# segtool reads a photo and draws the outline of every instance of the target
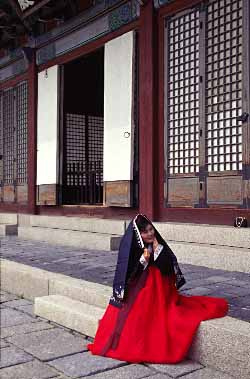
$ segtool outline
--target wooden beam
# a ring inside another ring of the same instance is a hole
[[[8,2],[13,11],[15,12],[18,17],[20,21],[23,25],[28,33],[32,32],[31,31],[31,28],[27,22],[28,21],[23,20],[23,14],[20,7],[15,0],[8,0]]]
[[[37,155],[37,95],[37,82],[38,78],[37,73],[37,68],[35,60],[36,56],[35,54],[35,50],[33,50],[32,57],[28,70],[28,127],[28,158],[29,156],[28,163],[28,212],[31,214],[36,214],[37,210],[36,203],[36,181],[37,173],[36,169]]]
[[[23,20],[24,19],[36,12],[41,8],[48,4],[51,0],[41,0],[41,1],[34,5],[30,7],[26,10],[25,9],[22,15]]]
[[[154,156],[157,149],[156,142],[156,133],[154,127],[155,120],[154,93],[154,13],[153,2],[149,1],[144,7],[141,7],[141,13],[140,20],[141,26],[139,32],[139,42],[140,46],[139,51],[139,89],[140,96],[139,101],[139,205],[140,213],[146,214],[150,219],[154,221],[156,216],[155,199],[158,189],[155,185],[155,178],[157,170],[157,166],[158,162],[154,160]]]

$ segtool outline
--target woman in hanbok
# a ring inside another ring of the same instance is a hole
[[[153,363],[176,363],[185,359],[192,341],[201,321],[225,316],[228,311],[228,303],[226,299],[206,296],[182,296],[178,291],[186,282],[178,264],[176,256],[148,218],[144,215],[138,214],[130,223],[120,243],[117,264],[113,284],[113,292],[103,316],[99,321],[98,328],[93,343],[88,343],[87,348],[94,354],[134,363],[146,362]]]

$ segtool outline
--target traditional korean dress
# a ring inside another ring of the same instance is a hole
[[[186,282],[173,252],[155,228],[156,236],[159,244],[154,252],[151,244],[146,247],[151,253],[148,263],[142,254],[143,250],[139,250],[140,255],[138,260],[138,250],[134,244],[137,239],[137,245],[142,249],[143,242],[135,223],[136,217],[130,224],[124,236],[120,246],[113,286],[113,294],[99,324],[93,343],[89,343],[87,347],[93,354],[109,357],[124,361],[137,363],[141,362],[160,363],[176,363],[185,359],[190,346],[201,321],[225,316],[228,311],[228,303],[225,299],[205,296],[186,296],[179,294],[178,289]]]

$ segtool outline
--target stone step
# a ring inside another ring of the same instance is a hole
[[[123,220],[104,219],[100,218],[86,217],[60,216],[33,215],[28,215],[30,217],[19,215],[20,227],[25,225],[43,228],[60,229],[67,230],[88,232],[108,234],[113,235],[123,235],[125,231],[125,221]]]
[[[18,233],[18,226],[15,224],[0,224],[0,236],[4,236],[17,235]]]
[[[22,239],[41,241],[45,241],[52,244],[56,244],[60,245],[71,246],[77,248],[81,248],[99,250],[118,250],[121,238],[119,235],[93,232],[88,232],[72,230],[60,229],[49,228],[41,227],[19,226],[18,229],[18,236]]]
[[[18,229],[17,230],[18,219],[18,215],[13,213],[0,213],[0,236],[17,235]]]
[[[229,246],[234,247],[249,248],[250,244],[250,228],[236,228],[232,226],[186,223],[164,222],[154,222],[154,224],[164,238],[168,241],[188,242],[209,244],[221,246]],[[124,220],[104,219],[89,217],[56,216],[36,215],[20,215],[18,216],[20,226],[26,225],[39,227],[61,229],[112,234],[119,235],[123,235],[130,221],[131,220]]]
[[[223,371],[238,378],[247,379],[250,377],[250,362],[249,358],[250,344],[250,323],[237,320],[227,316],[226,317],[204,321],[201,323],[188,354],[188,357],[201,363]],[[34,313],[39,316],[89,336],[94,337],[98,326],[98,322],[103,316],[105,309],[74,300],[68,297],[59,295],[50,295],[41,297],[35,298]]]
[[[101,284],[80,279],[73,278],[59,273],[56,273],[27,265],[17,262],[1,259],[0,262],[0,285],[1,289],[25,298],[30,300],[34,300],[34,298],[50,295],[63,295],[76,300],[82,301],[91,305],[105,308],[112,293],[112,287]]]
[[[168,243],[173,242],[202,244],[250,249],[250,228],[236,228],[232,226],[202,224],[186,223],[164,222],[154,222],[155,226]],[[118,220],[88,217],[54,216],[39,215],[15,214],[8,214],[0,213],[0,223],[9,224],[7,223],[17,224],[17,220],[20,227],[32,227],[56,230],[65,230],[83,232],[88,232],[105,234],[116,237],[123,235],[130,220]]]
[[[18,223],[18,215],[15,213],[0,213],[0,224],[10,224],[17,225]]]
[[[205,365],[211,366],[232,375],[236,378],[243,379],[250,379],[250,361],[249,357],[250,347],[250,323],[227,316],[226,317],[208,320],[202,322],[199,328],[188,355],[193,360]]]
[[[50,299],[54,298],[56,299],[69,298],[71,302],[69,307],[70,311],[70,316],[67,315],[67,307],[62,309],[61,300],[56,302],[57,306],[56,317],[52,316],[54,321],[73,329],[89,335],[94,336],[98,321],[107,305],[112,291],[111,287],[78,279],[71,278],[64,275],[47,271],[15,262],[2,259],[0,264],[1,274],[1,289],[31,300],[35,299],[36,304],[41,299],[48,299],[46,305],[47,312],[53,313],[50,307]],[[227,372],[235,374],[235,377],[243,379],[249,378],[250,370],[250,362],[249,358],[250,344],[250,323],[235,319],[227,316],[223,318],[210,320],[202,322],[199,329],[191,350],[189,354],[190,358],[198,361],[206,365],[210,365],[218,369],[222,369]],[[78,325],[83,316],[78,312],[75,319],[74,310],[84,309],[84,316],[87,312],[86,309],[93,309],[90,314],[94,313],[95,308],[99,308],[99,313],[94,322],[92,318],[84,324],[90,329],[84,329],[84,326],[73,326],[73,321]],[[67,318],[67,324],[63,324],[63,317]],[[46,318],[46,312],[40,314],[40,316]],[[80,303],[85,303],[85,308],[81,308]],[[37,311],[41,312],[42,306]],[[79,305],[76,309],[75,304]]]
[[[250,249],[250,228],[239,228],[231,226],[214,225],[202,224],[180,223],[164,222],[155,222],[154,224],[157,229],[164,239],[168,242],[174,241],[177,242],[185,242],[223,246],[245,248]]]
[[[68,297],[74,300],[76,300],[95,306],[99,307],[104,308],[108,305],[110,297],[112,294],[112,287],[105,285],[101,284],[80,279],[73,278],[63,275],[56,275],[51,277],[49,281],[49,294],[54,295],[59,295]]]
[[[34,312],[36,315],[57,323],[68,328],[92,337],[95,335],[97,328],[98,324],[98,320],[103,316],[104,312],[104,308],[97,307],[86,303],[74,300],[68,297],[57,295],[49,295],[35,298],[34,307]]]
[[[212,245],[193,243],[184,243],[169,241],[168,243],[170,247],[174,252],[177,257],[179,262],[189,264],[230,271],[237,271],[246,273],[250,273],[250,249],[239,248],[233,247],[225,247]]]

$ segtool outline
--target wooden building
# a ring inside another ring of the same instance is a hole
[[[2,0],[0,7],[0,212],[9,212],[33,214],[94,216],[108,218],[128,218],[141,211],[153,220],[232,225],[236,216],[246,216],[250,222],[250,77],[249,57],[250,51],[250,5],[248,0],[72,0],[44,0],[32,1]]]

